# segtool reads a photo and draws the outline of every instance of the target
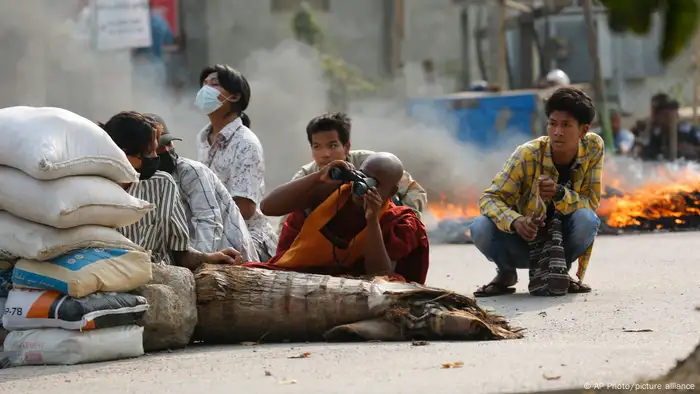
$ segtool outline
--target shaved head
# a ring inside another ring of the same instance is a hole
[[[381,196],[389,200],[395,194],[399,183],[404,173],[403,165],[399,158],[393,154],[385,152],[379,152],[371,155],[361,165],[360,170],[366,175],[376,180],[378,184],[377,188]]]

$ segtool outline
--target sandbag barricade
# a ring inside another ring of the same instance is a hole
[[[121,184],[138,181],[138,175],[123,152],[102,129],[93,122],[69,111],[57,108],[22,107],[0,108],[0,201],[0,298],[5,304],[2,311],[3,329],[9,331],[4,340],[4,350],[11,353],[11,365],[66,364],[112,360],[143,355],[143,328],[137,325],[148,309],[146,298],[129,293],[152,279],[151,254],[124,237],[116,229],[135,223],[155,207],[152,203],[134,198],[125,191]],[[5,278],[10,278],[12,287],[2,288]]]

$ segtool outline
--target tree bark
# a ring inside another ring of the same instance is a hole
[[[377,277],[367,280],[232,266],[206,265],[195,273],[197,297],[198,321],[193,339],[209,343],[235,343],[249,341],[320,341],[337,339],[349,333],[358,334],[359,339],[372,340],[447,339],[468,340],[513,339],[522,337],[519,329],[510,327],[503,318],[480,309],[474,299],[441,289],[431,288],[412,283],[390,282]]]

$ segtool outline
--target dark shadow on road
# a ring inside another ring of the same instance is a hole
[[[495,309],[495,312],[507,316],[520,312],[543,311],[577,301],[586,294],[571,294],[559,297],[541,297],[533,296],[525,292],[520,292],[511,295],[507,295],[492,297],[477,298],[479,305],[483,307],[489,307]]]

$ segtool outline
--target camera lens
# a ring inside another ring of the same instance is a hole
[[[328,174],[329,178],[333,180],[342,180],[342,171],[341,169],[337,167],[334,167],[329,169]]]
[[[356,195],[361,196],[367,193],[368,189],[367,185],[361,182],[354,182],[353,185],[353,191]]]

